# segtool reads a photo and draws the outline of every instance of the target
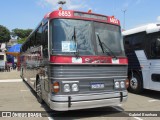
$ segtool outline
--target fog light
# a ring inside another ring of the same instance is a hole
[[[70,92],[70,85],[69,84],[65,84],[64,87],[64,92]]]
[[[79,91],[79,88],[77,84],[73,84],[72,87],[72,91],[75,92]]]
[[[122,81],[120,82],[121,88],[125,88],[125,84],[124,81]]]
[[[118,89],[120,88],[120,86],[119,82],[115,82],[115,88]]]

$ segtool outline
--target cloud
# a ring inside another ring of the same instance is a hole
[[[160,22],[160,16],[158,16],[157,19],[158,22]]]
[[[86,2],[86,0],[62,0],[67,2],[66,3],[64,6],[64,8],[69,9],[71,9],[75,10],[76,9],[89,8],[89,7]],[[58,2],[61,0],[39,0],[38,3],[39,6],[44,7],[42,8],[49,6],[47,5],[51,5],[53,9],[57,9],[60,5],[58,5]]]

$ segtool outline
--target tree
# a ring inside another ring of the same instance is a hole
[[[5,27],[1,25],[0,26],[0,43],[7,42],[11,39],[10,35],[10,31]]]
[[[24,38],[17,40],[18,45],[19,44],[22,44],[26,41],[27,37],[25,38]]]
[[[28,37],[32,31],[32,29],[28,29],[24,30],[25,29],[19,29],[17,28],[12,30],[12,35],[13,37],[17,37],[17,39],[22,39]]]

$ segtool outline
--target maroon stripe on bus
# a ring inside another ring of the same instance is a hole
[[[126,64],[127,66],[128,62],[128,59],[123,57],[124,58],[121,58],[115,59],[111,57],[101,56],[81,56],[78,58],[71,56],[51,56],[50,58],[50,62],[53,63],[58,63],[62,64],[60,63],[64,64],[62,63],[78,64]]]

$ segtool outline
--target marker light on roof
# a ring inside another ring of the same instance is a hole
[[[92,10],[90,9],[89,8],[88,13],[92,13]]]
[[[63,10],[62,7],[59,7],[59,10]]]

